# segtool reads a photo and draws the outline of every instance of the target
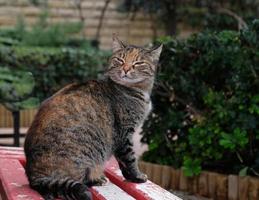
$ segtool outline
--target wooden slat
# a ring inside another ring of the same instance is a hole
[[[238,194],[239,200],[247,200],[248,198],[249,181],[249,180],[250,179],[246,176],[247,177],[238,177]]]
[[[208,196],[209,191],[208,182],[208,174],[207,172],[203,172],[199,175],[198,182],[198,191],[199,195],[204,196]]]
[[[177,190],[179,189],[180,181],[180,170],[172,169],[171,172],[171,176],[172,176],[171,180],[171,184],[170,184],[172,189]]]
[[[227,186],[227,177],[226,175],[218,174],[217,173],[216,180],[216,195],[217,199],[222,200],[228,199],[227,198],[227,193],[228,195]]]
[[[116,161],[113,157],[106,165],[105,169],[105,173],[111,182],[104,186],[97,187],[97,186],[91,188],[90,191],[92,192],[94,200],[117,200],[119,199],[132,200],[136,199],[141,200],[149,200],[153,199],[158,200],[181,200],[179,198],[155,184],[149,181],[145,183],[139,184],[132,183],[125,181],[124,177],[123,177]],[[25,159],[22,148],[0,147],[0,177],[1,183],[0,190],[3,195],[3,200],[7,199],[10,200],[17,200],[22,197],[32,200],[35,199],[42,199],[37,192],[30,189],[28,183],[23,167],[25,162]]]
[[[153,167],[153,177],[152,181],[157,184],[161,184],[161,180],[162,170],[162,165],[160,165],[154,164]]]
[[[90,190],[92,193],[94,198],[92,199],[101,200],[106,200],[104,199],[111,200],[119,200],[117,199],[124,200],[134,200],[136,199],[129,195],[124,191],[114,184],[110,182],[109,181],[106,185],[102,186],[95,186],[90,189]]]
[[[3,200],[18,200],[20,199],[37,200],[44,199],[38,193],[30,188],[23,167],[19,161],[15,159],[3,158],[0,157],[0,180],[2,188],[0,188],[1,194],[3,196]],[[110,182],[104,186],[92,187],[90,190],[93,196],[93,200],[116,200],[120,199],[131,200],[135,199],[129,195],[111,182]]]
[[[238,176],[234,175],[229,175],[228,178],[228,200],[238,200]]]
[[[170,189],[171,175],[171,167],[167,166],[163,166],[162,168],[161,179],[161,184],[160,184],[163,188],[168,189]]]
[[[145,183],[137,184],[129,182],[128,183],[122,175],[117,163],[114,159],[111,159],[107,164],[105,170],[105,174],[110,180],[112,182],[121,188],[129,194],[138,200],[181,200],[180,198],[174,195],[166,190],[155,184],[150,181],[148,181]]]
[[[208,187],[209,197],[213,198],[214,200],[216,196],[216,188],[217,190],[216,185],[216,180],[217,174],[212,172],[210,174],[209,172],[208,179]]]
[[[23,199],[38,200],[43,199],[37,192],[31,189],[30,189],[27,178],[26,177],[25,172],[23,167],[19,161],[14,159],[0,158],[0,167],[1,165],[0,172],[0,179],[2,188],[0,190],[4,197],[6,197],[6,200],[14,200]]]
[[[248,195],[248,200],[258,200],[259,198],[259,183],[258,179],[254,178],[250,178],[249,180]]]
[[[187,191],[188,189],[188,177],[185,176],[183,172],[183,170],[180,171],[179,185],[179,189],[182,191]]]

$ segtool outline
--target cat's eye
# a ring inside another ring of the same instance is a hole
[[[146,63],[142,61],[138,61],[133,63],[133,67],[140,66],[142,66],[146,64]]]
[[[114,60],[120,64],[122,64],[120,65],[124,64],[124,60],[118,57],[114,57]]]

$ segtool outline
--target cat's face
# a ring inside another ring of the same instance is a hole
[[[162,49],[162,45],[154,49],[146,49],[139,47],[128,45],[130,46],[125,45],[114,36],[113,41],[113,54],[110,60],[109,67],[107,73],[111,79],[117,83],[127,86],[130,86],[143,83],[143,84],[147,84],[149,82],[153,82],[159,57]]]

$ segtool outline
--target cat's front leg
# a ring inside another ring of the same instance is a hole
[[[141,172],[140,172],[135,154],[133,150],[133,144],[131,140],[130,139],[126,139],[126,141],[116,150],[115,155],[116,158],[118,162],[123,175],[126,179],[132,182],[141,183],[146,182],[147,180],[147,175]]]

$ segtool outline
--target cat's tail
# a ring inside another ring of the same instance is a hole
[[[43,196],[45,200],[53,200],[58,197],[61,197],[62,199],[69,200],[92,200],[92,196],[90,191],[89,191],[87,186],[71,178],[57,179],[55,179],[51,177],[45,177],[41,178],[36,178],[32,180],[30,180],[30,187],[36,190]]]

